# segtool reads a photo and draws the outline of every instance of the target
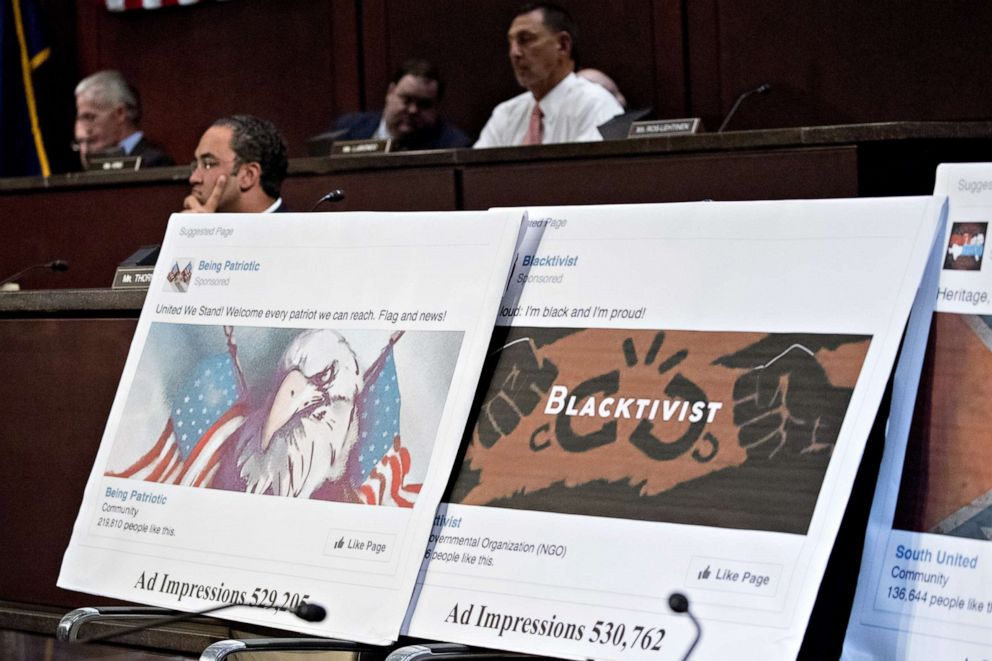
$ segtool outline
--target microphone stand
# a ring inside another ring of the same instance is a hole
[[[696,632],[695,638],[683,656],[683,661],[687,661],[701,639],[702,631],[701,625],[690,609],[689,601],[687,596],[678,592],[674,592],[669,597],[669,606],[674,613],[684,613],[689,617],[695,628]]]
[[[345,199],[345,194],[343,190],[339,189],[335,189],[327,193],[323,196],[314,204],[310,210],[310,212],[314,212],[319,206],[325,202],[338,202]]]
[[[57,259],[46,263],[33,265],[21,270],[6,278],[0,281],[0,287],[15,281],[28,272],[38,269],[49,269],[58,272],[63,272],[68,270],[68,263],[62,260]]]
[[[754,94],[767,94],[771,89],[771,84],[765,83],[754,89],[742,93],[736,100],[731,109],[717,131],[717,133],[722,133],[733,117],[741,104],[745,99]]]
[[[282,612],[289,612],[306,621],[313,622],[322,621],[326,616],[326,610],[318,604],[304,602],[293,608],[258,604],[240,603],[225,603],[197,611],[189,612],[179,612],[174,615],[160,618],[136,627],[125,628],[107,633],[77,639],[76,643],[92,643],[103,642],[127,635],[176,623],[229,608],[238,607],[261,608],[267,610],[274,610]]]

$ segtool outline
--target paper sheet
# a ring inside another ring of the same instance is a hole
[[[321,635],[385,644],[397,636],[433,518],[458,447],[506,279],[520,222],[518,212],[419,214],[173,215],[58,581],[62,587],[172,608],[195,610],[226,602],[288,608],[306,600],[326,607],[326,621],[309,625],[289,614],[263,608],[231,608],[219,616]]]
[[[902,199],[688,204],[528,209],[528,225],[544,233],[535,249],[521,251],[510,282],[524,286],[504,302],[476,406],[463,463],[432,533],[426,568],[408,628],[411,635],[572,658],[679,659],[695,637],[691,621],[668,608],[669,593],[685,592],[705,631],[693,659],[792,658],[797,653],[858,465],[937,231],[942,199]]]

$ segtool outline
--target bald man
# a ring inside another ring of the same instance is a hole
[[[606,74],[600,70],[592,68],[585,68],[576,72],[576,76],[582,78],[599,85],[608,91],[617,101],[625,111],[627,108],[627,102],[614,80]]]

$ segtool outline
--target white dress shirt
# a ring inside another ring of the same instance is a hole
[[[543,144],[567,142],[598,141],[603,139],[596,128],[616,115],[623,113],[623,109],[611,94],[602,87],[570,73],[539,102],[543,115]],[[474,148],[521,145],[524,141],[535,100],[531,92],[527,91],[495,107]]]

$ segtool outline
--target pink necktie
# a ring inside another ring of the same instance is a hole
[[[535,104],[531,114],[527,133],[523,142],[524,145],[533,145],[542,144],[543,140],[543,126],[542,122],[543,114],[538,104]]]

